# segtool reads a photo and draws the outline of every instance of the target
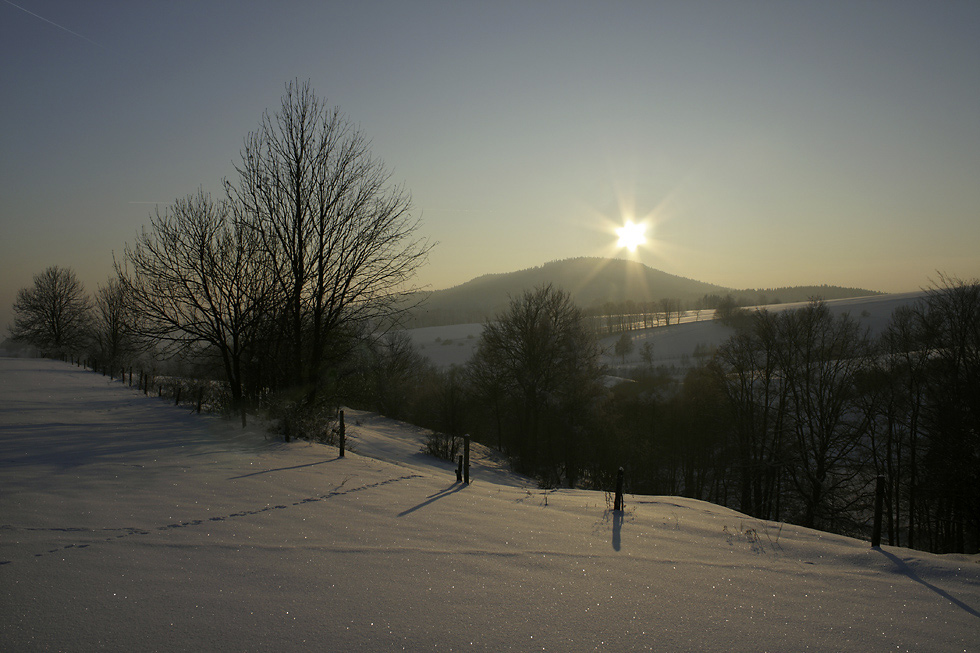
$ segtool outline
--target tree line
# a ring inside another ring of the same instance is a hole
[[[419,232],[420,222],[413,214],[410,193],[392,182],[390,169],[370,152],[368,140],[339,109],[327,107],[305,81],[288,83],[278,111],[264,114],[257,129],[245,138],[234,180],[226,180],[224,196],[215,197],[201,189],[158,211],[114,265],[115,273],[90,302],[72,270],[54,267],[41,273],[17,297],[12,335],[56,356],[77,355],[84,351],[113,369],[134,358],[189,361],[226,382],[235,412],[259,407],[276,409],[284,438],[303,435],[311,419],[335,411],[354,355],[392,327],[412,304],[401,299],[418,294],[411,281],[432,246]]]
[[[868,512],[868,488],[878,474],[886,477],[886,521],[888,542],[938,551],[977,551],[980,546],[980,297],[980,284],[942,277],[919,304],[897,310],[879,338],[871,338],[847,314],[836,318],[819,302],[787,313],[756,312],[720,350],[709,369],[722,393],[727,423],[727,459],[735,462],[724,472],[736,482],[737,504],[743,511],[763,518],[788,519],[809,526],[846,533],[862,532]]]
[[[517,470],[538,478],[543,485],[611,489],[616,470],[623,466],[631,493],[688,496],[728,506],[757,518],[784,521],[853,536],[869,536],[876,477],[886,478],[885,535],[887,543],[939,552],[980,550],[980,284],[943,277],[919,303],[896,311],[884,332],[874,337],[848,314],[835,316],[820,299],[791,312],[746,311],[732,318],[737,333],[681,379],[649,362],[634,369],[628,382],[607,383],[594,331],[566,292],[546,285],[512,298],[509,308],[487,322],[473,358],[466,366],[437,371],[405,337],[391,339],[376,352],[375,367],[363,367],[363,405],[435,430],[432,451],[451,459],[464,432],[506,453]]]

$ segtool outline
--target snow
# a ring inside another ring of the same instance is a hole
[[[675,324],[668,327],[658,327],[630,332],[634,347],[633,351],[623,359],[613,353],[619,334],[602,339],[600,343],[606,352],[605,362],[610,368],[621,372],[642,364],[641,348],[648,342],[653,348],[653,362],[655,366],[664,366],[685,369],[696,363],[695,354],[699,347],[708,354],[723,343],[734,334],[734,330],[713,319],[713,311],[702,311],[699,316],[692,312],[686,313],[681,324]],[[829,300],[825,302],[830,311],[835,315],[847,313],[873,334],[879,334],[886,328],[894,310],[901,306],[909,305],[925,295],[921,292]],[[749,311],[763,309],[775,313],[805,307],[806,302],[748,307]]]
[[[579,490],[544,491],[512,473],[487,448],[474,447],[473,484],[458,484],[451,465],[418,454],[423,431],[355,410],[346,414],[352,449],[343,460],[331,446],[271,441],[257,425],[244,430],[215,416],[201,416],[82,369],[51,361],[0,358],[0,650],[95,650],[469,650],[932,651],[977,650],[980,627],[980,557],[926,554],[753,519],[714,505],[678,497],[627,496],[625,514],[611,511],[606,494]]]
[[[708,351],[718,347],[733,334],[734,330],[713,319],[714,310],[704,310],[699,312],[687,311],[680,317],[682,323],[630,331],[634,350],[624,359],[614,353],[616,341],[621,337],[618,333],[599,340],[604,352],[603,362],[615,375],[622,374],[643,363],[641,348],[646,342],[653,346],[653,365],[687,369],[695,363],[695,353],[698,348]],[[437,367],[444,368],[454,365],[465,365],[473,355],[483,328],[483,324],[462,324],[449,326],[412,329],[407,331],[422,354]],[[895,309],[901,306],[910,305],[924,296],[925,292],[911,292],[831,300],[824,302],[835,315],[847,313],[876,335],[885,329]],[[804,307],[807,302],[798,302],[747,308],[747,310],[766,309],[772,313]]]
[[[473,355],[484,325],[480,323],[463,324],[435,327],[425,327],[407,330],[415,346],[419,348],[421,354],[427,358],[437,367],[444,368],[454,365],[465,365]]]

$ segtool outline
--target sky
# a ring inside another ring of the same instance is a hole
[[[969,279],[980,276],[980,3],[972,2],[357,2],[97,2],[0,0],[0,327],[10,323],[15,292],[50,264],[74,268],[90,293],[112,273],[112,262],[158,209],[201,188],[220,195],[223,179],[234,177],[244,139],[267,110],[276,110],[288,80],[309,80],[317,95],[341,109],[371,141],[372,152],[410,192],[424,235],[436,243],[417,283],[438,290],[487,273],[507,272],[578,256],[629,256],[669,273],[735,288],[830,284],[906,293],[926,286],[941,273]],[[617,246],[616,230],[628,220],[645,223],[647,240],[634,254]]]

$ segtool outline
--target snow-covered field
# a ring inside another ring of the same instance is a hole
[[[483,330],[483,323],[472,323],[446,326],[411,329],[407,331],[411,338],[414,345],[419,348],[421,354],[430,360],[436,366],[444,368],[453,365],[465,365],[474,353],[476,345]]]
[[[980,649],[980,557],[924,554],[761,521],[710,504],[673,497],[627,496],[626,514],[612,512],[603,492],[540,491],[478,447],[471,486],[458,485],[450,466],[418,454],[422,433],[371,414],[347,413],[353,451],[340,460],[332,447],[268,441],[261,433],[138,394],[117,382],[58,362],[0,358],[0,650],[257,651],[442,650],[959,651]]]
[[[642,363],[641,348],[647,342],[653,347],[654,364],[683,369],[693,365],[696,351],[699,347],[708,351],[719,346],[733,334],[733,330],[712,319],[714,311],[702,311],[699,315],[691,311],[684,314],[681,324],[631,331],[634,350],[624,359],[613,354],[618,335],[606,337],[599,342],[605,351],[604,362],[613,372],[629,369]],[[408,330],[409,335],[422,354],[438,367],[447,367],[451,365],[465,365],[474,352],[483,328],[483,324],[464,324],[440,327],[430,327]],[[912,303],[923,296],[923,291],[833,300],[827,301],[827,305],[834,314],[847,313],[877,335],[886,327],[895,309]],[[753,307],[747,310],[762,308],[774,312],[796,309],[805,306],[805,302]]]
[[[654,364],[684,368],[690,367],[694,362],[695,353],[698,347],[709,352],[723,343],[734,334],[734,330],[712,319],[713,313],[705,310],[700,321],[693,320],[693,313],[681,324],[631,332],[634,348],[633,352],[624,361],[613,353],[618,335],[605,338],[600,342],[607,353],[605,363],[614,370],[633,367],[641,363],[641,347],[648,342],[653,346]],[[866,327],[874,334],[878,334],[886,328],[894,311],[899,307],[909,305],[923,296],[923,292],[916,292],[832,300],[825,303],[834,315],[846,313]],[[799,302],[748,308],[749,311],[763,308],[774,313],[804,307],[807,303]]]

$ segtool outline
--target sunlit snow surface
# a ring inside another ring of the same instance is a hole
[[[0,358],[0,650],[260,651],[279,650],[457,650],[948,651],[980,649],[980,563],[977,556],[937,556],[890,547],[874,550],[865,542],[757,520],[709,504],[681,498],[628,496],[625,515],[612,512],[603,493],[565,490],[546,492],[510,472],[484,448],[474,448],[474,484],[457,485],[452,467],[418,454],[422,432],[372,415],[347,411],[352,452],[340,460],[334,447],[267,441],[259,428],[244,431],[215,417],[202,417],[79,368],[48,361]]]

